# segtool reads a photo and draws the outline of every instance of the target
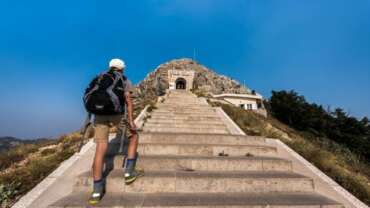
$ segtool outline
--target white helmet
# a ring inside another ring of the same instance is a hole
[[[109,63],[109,67],[111,68],[115,68],[121,70],[125,68],[126,66],[123,60],[116,58],[114,59],[112,59]]]

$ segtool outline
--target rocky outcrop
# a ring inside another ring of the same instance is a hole
[[[137,85],[135,93],[136,101],[137,105],[141,108],[148,103],[154,100],[159,96],[164,95],[169,86],[168,79],[168,70],[174,69],[179,70],[195,70],[194,85],[194,91],[199,92],[203,94],[211,94],[234,93],[238,94],[251,93],[251,90],[245,87],[235,80],[234,80],[223,75],[220,75],[208,68],[191,59],[184,58],[182,59],[176,59],[165,63],[158,66],[155,70],[148,74],[146,78]]]

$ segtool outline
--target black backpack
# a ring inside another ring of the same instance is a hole
[[[127,78],[120,73],[112,70],[101,74],[93,79],[88,86],[85,91],[83,99],[86,110],[90,113],[98,115],[115,115],[124,114],[125,110],[125,100],[124,91],[126,86],[126,82]]]

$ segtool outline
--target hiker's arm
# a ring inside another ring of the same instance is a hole
[[[131,93],[130,92],[126,92],[125,95],[127,107],[127,118],[129,123],[131,127],[131,128],[136,129],[136,128],[133,118],[133,104],[131,96]]]

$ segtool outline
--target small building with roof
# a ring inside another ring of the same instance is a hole
[[[251,94],[233,94],[227,93],[229,94],[225,94],[211,95],[214,99],[226,101],[226,102],[247,110],[252,110],[257,112],[267,117],[267,113],[263,103],[263,99],[262,95],[259,94],[254,91],[253,90]]]

